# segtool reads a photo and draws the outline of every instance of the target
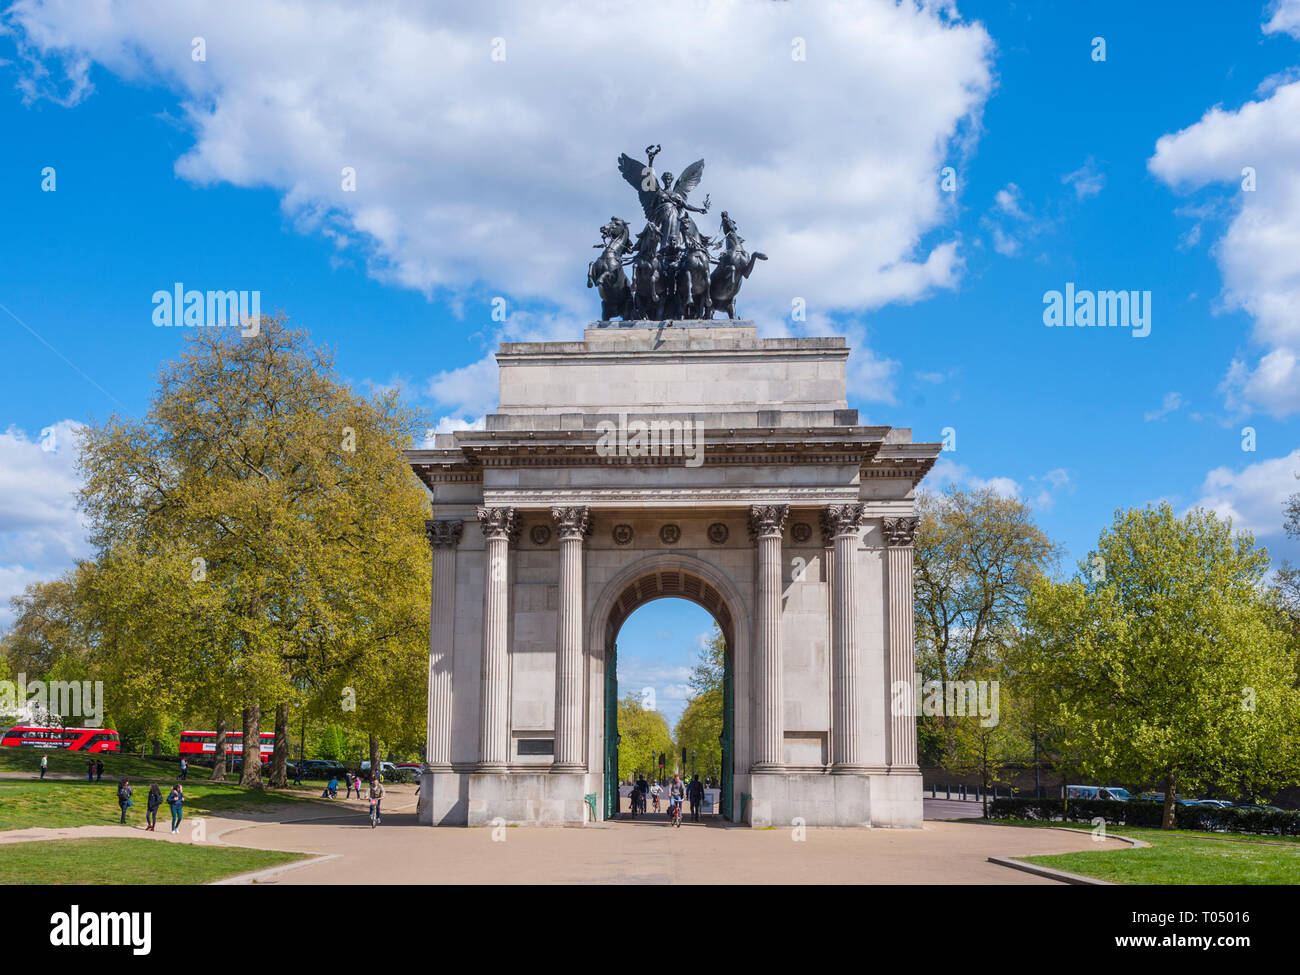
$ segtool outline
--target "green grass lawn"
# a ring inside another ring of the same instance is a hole
[[[17,843],[0,845],[0,885],[64,884],[198,884],[302,859],[307,854],[165,842],[135,838],[88,838]]]
[[[1026,862],[1122,884],[1202,884],[1207,885],[1300,884],[1300,848],[1294,838],[1245,834],[1208,834],[1187,831],[1121,827],[1108,827],[1107,835],[1129,837],[1147,842],[1151,846],[1140,849],[1104,850],[1018,858]],[[1003,824],[1019,826],[1054,825],[1015,820],[1001,820]],[[1055,824],[1087,829],[1087,824],[1059,824]]]
[[[102,783],[94,783],[47,779],[43,781],[0,780],[0,831],[37,827],[68,827],[119,823],[120,815],[116,797],[116,780],[110,782],[106,777]],[[186,819],[207,816],[222,816],[253,812],[288,803],[308,804],[314,802],[310,793],[256,790],[229,784],[212,784],[191,779],[183,785],[186,798],[184,813]],[[132,780],[134,806],[127,811],[127,824],[138,825],[144,822],[149,779]],[[159,811],[159,821],[166,824],[170,823],[170,808],[164,804]],[[159,785],[165,797],[171,780],[158,778]]]
[[[143,758],[137,755],[118,753],[90,753],[57,749],[41,749],[29,747],[0,747],[0,772],[9,773],[28,772],[38,776],[42,755],[49,759],[48,774],[69,774],[84,780],[88,758],[100,759],[105,763],[104,780],[121,776],[164,779],[169,777],[173,779],[179,774],[178,760],[174,756],[169,758]],[[190,780],[197,778],[207,779],[211,772],[210,768],[191,766]]]

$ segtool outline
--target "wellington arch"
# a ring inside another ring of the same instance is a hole
[[[430,825],[581,825],[615,814],[618,735],[613,720],[617,632],[631,612],[653,599],[680,596],[708,609],[724,633],[728,666],[722,814],[747,825],[918,827],[923,815],[911,694],[896,715],[891,688],[913,684],[912,551],[915,488],[938,456],[940,444],[912,442],[909,429],[862,425],[847,404],[847,346],[843,338],[759,338],[751,322],[611,322],[588,324],[581,342],[505,343],[497,353],[501,398],[485,429],[436,436],[433,448],[408,451],[410,465],[432,492],[432,587],[426,756],[420,821]]]

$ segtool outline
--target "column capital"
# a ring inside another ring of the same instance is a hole
[[[891,547],[903,547],[912,545],[919,522],[919,517],[909,516],[910,517],[886,518],[882,520],[882,528],[887,545]]]
[[[425,522],[426,537],[431,548],[455,548],[460,542],[463,531],[463,519],[430,519]]]
[[[556,506],[551,508],[551,516],[557,527],[557,533],[560,539],[581,539],[592,532],[590,510],[589,506]]]
[[[863,525],[865,513],[865,504],[831,504],[825,507],[821,514],[821,527],[824,544],[829,547],[836,536],[856,536]]]
[[[783,533],[789,510],[789,504],[774,504],[772,505],[752,505],[749,512],[748,527],[751,538],[756,539],[766,537],[780,537]]]
[[[521,527],[520,523],[516,516],[516,510],[512,507],[479,507],[476,512],[484,536],[490,539],[497,538],[503,538],[508,540],[517,535]]]

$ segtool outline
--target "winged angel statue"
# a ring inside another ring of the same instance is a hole
[[[629,225],[616,216],[601,229],[601,257],[589,265],[588,287],[597,287],[601,295],[603,319],[710,319],[717,308],[735,317],[735,295],[757,259],[766,260],[765,254],[747,255],[732,220],[724,213],[721,238],[715,241],[701,234],[690,214],[707,214],[711,202],[706,194],[701,207],[688,203],[688,195],[700,184],[705,164],[701,158],[687,167],[675,181],[672,173],[657,174],[653,167],[661,147],[655,144],[646,148],[648,160],[644,163],[623,153],[617,161],[621,175],[636,191],[647,223],[633,245]],[[724,248],[718,259],[712,258],[710,251],[720,246]],[[629,264],[634,268],[631,283],[623,269]]]

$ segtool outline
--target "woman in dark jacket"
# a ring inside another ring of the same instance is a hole
[[[147,810],[146,817],[147,823],[146,830],[155,832],[157,813],[158,809],[163,802],[163,798],[157,782],[151,782],[147,800]]]
[[[128,807],[132,805],[131,796],[133,791],[127,778],[123,777],[120,781],[117,795],[121,812],[120,824],[126,824],[126,814]]]
[[[173,787],[167,798],[172,814],[172,827],[171,831],[174,835],[179,832],[179,827],[182,820],[184,797],[181,785],[178,781]]]

